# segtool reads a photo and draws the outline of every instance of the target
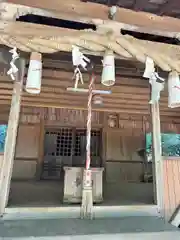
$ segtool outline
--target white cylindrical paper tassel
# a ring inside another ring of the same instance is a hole
[[[42,72],[42,56],[41,54],[36,52],[32,52],[30,57],[30,61],[27,78],[26,84],[26,88],[25,88],[28,93],[33,94],[39,94],[41,90],[41,86]]]
[[[102,74],[101,83],[106,86],[111,86],[115,84],[115,61],[113,51],[109,50],[108,49],[105,53],[104,58],[102,62],[103,62],[103,67]]]
[[[169,73],[168,82],[168,106],[171,108],[180,107],[180,82],[179,75],[176,71],[172,71],[174,72]]]

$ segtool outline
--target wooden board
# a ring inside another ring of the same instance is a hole
[[[136,129],[113,130],[109,129],[106,134],[106,160],[111,161],[142,161],[142,158],[137,154],[137,150],[144,148],[145,148],[145,133],[142,132],[142,129],[138,129],[139,134],[133,135],[134,130],[136,133]]]
[[[150,14],[146,12],[138,12],[126,9],[120,8],[117,10],[114,23],[108,20],[109,7],[102,5],[94,3],[87,2],[83,2],[79,0],[70,0],[66,1],[52,0],[53,1],[44,0],[38,1],[34,0],[28,1],[30,0],[9,0],[6,2],[11,3],[25,5],[31,7],[39,8],[48,10],[56,12],[50,16],[52,16],[67,20],[75,20],[80,22],[91,23],[95,22],[101,24],[105,23],[119,29],[121,28],[131,30],[149,33],[160,34],[160,35],[171,36],[171,37],[176,36],[176,33],[180,31],[179,20],[174,18],[166,17],[160,17],[156,15]],[[7,7],[4,9],[7,11]],[[101,20],[106,20],[104,22]]]
[[[16,152],[16,158],[18,159],[23,158],[21,159],[27,158],[32,159],[36,159],[38,158],[39,150],[39,144],[40,130],[39,125],[20,125],[19,127],[17,139]]]
[[[121,160],[125,160],[125,157],[123,153],[123,145],[122,138],[119,132],[117,131],[109,131],[107,132],[106,141],[106,160],[116,161]]]
[[[169,221],[171,217],[172,217],[176,210],[179,206],[180,202],[180,159],[178,158],[173,157],[169,158],[165,158],[165,159],[163,162],[163,167],[164,175],[163,173],[164,181],[164,202],[165,216],[166,220],[168,220]]]

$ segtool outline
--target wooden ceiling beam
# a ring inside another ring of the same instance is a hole
[[[1,17],[5,19],[15,18],[22,15],[29,13],[33,13],[38,15],[52,17],[67,20],[73,21],[75,20],[79,22],[85,23],[94,24],[98,27],[102,26],[114,28],[117,33],[121,29],[140,32],[148,33],[158,35],[171,37],[175,37],[180,31],[179,20],[174,18],[166,17],[161,17],[149,13],[132,11],[132,10],[120,8],[118,7],[115,17],[115,21],[109,20],[109,7],[104,5],[88,2],[82,2],[79,0],[71,0],[65,1],[53,0],[50,1],[46,0],[39,0],[41,1],[33,0],[8,0],[8,3],[1,3],[1,8],[2,10]],[[8,4],[13,3],[15,4]]]

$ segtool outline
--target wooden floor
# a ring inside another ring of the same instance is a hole
[[[10,197],[8,207],[42,207],[49,206],[47,207],[54,206],[68,206],[66,205],[62,203],[63,191],[63,185],[61,182],[55,181],[13,181],[11,185]],[[152,183],[125,183],[121,184],[109,184],[104,187],[104,200],[102,204],[97,204],[100,205],[109,206],[124,205],[153,204],[153,187]]]

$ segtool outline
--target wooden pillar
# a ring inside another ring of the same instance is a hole
[[[154,190],[156,201],[157,206],[158,204],[158,208],[162,216],[164,216],[164,209],[163,190],[163,166],[162,157],[161,138],[160,118],[159,105],[159,103],[156,103],[151,105],[152,125],[152,136],[153,156],[154,184]]]
[[[7,132],[5,143],[4,156],[2,167],[0,174],[0,215],[3,215],[7,204],[9,195],[10,185],[12,174],[14,159],[16,143],[17,132],[18,128],[20,111],[21,93],[22,93],[23,83],[25,64],[25,60],[23,59],[19,59],[21,60],[17,60],[17,62],[19,70],[18,74],[16,75],[16,79],[14,83],[13,91],[12,95],[11,106],[9,116]]]
[[[40,129],[39,144],[39,150],[37,163],[36,174],[36,180],[40,180],[41,176],[43,163],[44,157],[44,142],[45,126],[44,120],[42,117],[40,120],[40,126],[39,124]]]

